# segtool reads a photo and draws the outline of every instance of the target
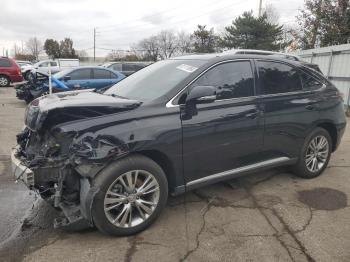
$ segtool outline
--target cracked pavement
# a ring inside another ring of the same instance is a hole
[[[0,89],[0,140],[0,199],[1,203],[0,256],[2,261],[190,261],[350,261],[350,211],[348,200],[350,193],[350,126],[346,131],[340,147],[332,156],[329,166],[323,175],[315,179],[308,180],[295,177],[286,169],[276,169],[257,173],[237,179],[199,189],[177,197],[170,197],[167,206],[157,221],[148,229],[132,237],[112,237],[103,235],[94,229],[81,232],[69,232],[52,229],[52,219],[58,214],[41,200],[32,196],[20,185],[13,183],[9,167],[9,149],[14,143],[14,136],[22,125],[24,105],[17,101],[11,88]],[[10,220],[17,221],[17,224],[8,224]]]

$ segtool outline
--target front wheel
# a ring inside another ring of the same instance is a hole
[[[121,236],[124,235],[131,235],[141,231],[148,227],[158,216],[166,204],[168,193],[168,185],[166,177],[161,167],[152,160],[146,157],[139,155],[135,155],[123,159],[111,164],[98,175],[93,182],[93,186],[100,188],[94,199],[92,209],[92,215],[94,223],[101,232],[108,234]]]
[[[301,152],[298,163],[294,167],[294,172],[297,176],[305,178],[313,178],[321,175],[327,166],[331,155],[332,149],[332,140],[329,134],[325,129],[321,128],[316,128],[306,139]]]

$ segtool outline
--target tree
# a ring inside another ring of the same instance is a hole
[[[298,44],[300,48],[305,49],[341,44],[349,43],[350,37],[350,5],[349,0],[305,0],[305,6],[297,17],[299,24]]]
[[[138,48],[143,50],[145,52],[144,59],[147,60],[153,61],[157,61],[160,52],[159,47],[158,39],[157,36],[153,36],[149,37],[142,40],[137,44]]]
[[[78,58],[77,54],[76,53],[74,48],[73,47],[73,40],[69,38],[65,38],[64,40],[60,41],[60,48],[59,46],[60,52],[60,58]]]
[[[45,43],[44,44],[44,49],[46,53],[51,59],[55,59],[60,57],[60,47],[59,42],[53,39],[46,39]]]
[[[196,30],[195,30],[191,36],[193,43],[194,47],[194,51],[198,53],[212,53],[216,51],[215,46],[216,48],[217,41],[217,37],[214,33],[214,29],[212,28],[209,30],[206,29],[206,25],[198,25]]]
[[[267,4],[264,11],[267,17],[267,21],[272,24],[277,24],[279,22],[280,16],[277,10],[274,6],[273,4]]]
[[[287,44],[282,42],[283,32],[283,27],[269,22],[266,13],[259,17],[254,17],[252,11],[250,12],[245,12],[240,16],[233,21],[232,20],[232,25],[225,27],[225,31],[224,35],[221,39],[221,46],[228,48],[235,48],[268,50],[275,51],[279,50]]]
[[[177,38],[177,44],[178,48],[177,50],[178,54],[184,54],[192,52],[193,42],[191,38],[191,35],[188,34],[183,31],[179,32],[178,31]]]
[[[159,41],[157,41],[159,49],[159,55],[161,59],[167,59],[173,56],[178,48],[177,43],[178,45],[176,35],[171,31],[162,31],[156,36],[158,40]]]
[[[40,40],[39,40],[35,37],[28,39],[28,41],[26,43],[26,47],[30,55],[31,55],[36,58],[34,59],[37,60],[38,60],[39,55],[43,50],[43,46]]]

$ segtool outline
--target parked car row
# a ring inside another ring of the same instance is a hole
[[[12,83],[18,82],[22,82],[24,80],[20,68],[13,59],[5,57],[0,57],[0,87],[8,86]]]
[[[79,67],[72,69],[67,69],[57,73],[52,76],[52,92],[54,93],[58,92],[85,89],[100,89],[112,86],[124,78],[126,77],[120,73],[107,68],[97,67]],[[32,75],[28,82],[16,86],[16,94],[18,98],[27,102],[28,103],[34,99],[49,93],[49,75],[44,72],[37,71],[30,74]]]
[[[166,205],[168,194],[177,195],[203,186],[274,167],[289,166],[301,178],[313,178],[318,176],[326,169],[332,153],[336,150],[342,138],[346,124],[342,98],[335,86],[320,73],[300,61],[269,54],[254,53],[250,54],[214,54],[185,56],[157,62],[129,76],[106,90],[82,90],[53,94],[34,99],[27,108],[25,118],[25,128],[17,136],[17,146],[12,153],[12,163],[14,176],[25,183],[29,189],[39,192],[42,198],[62,212],[62,216],[55,220],[55,227],[81,228],[95,226],[102,232],[115,235],[130,235],[142,231],[153,223]],[[112,70],[98,68],[86,68],[82,71],[69,71],[56,77],[66,84],[75,79],[74,74],[92,77],[102,74],[112,75]]]

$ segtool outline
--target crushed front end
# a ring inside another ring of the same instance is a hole
[[[64,130],[65,124],[111,113],[121,111],[130,110],[130,106],[124,107],[120,105],[112,110],[110,106],[106,110],[100,106],[93,110],[86,106],[74,105],[72,110],[66,105],[61,107],[53,106],[57,99],[57,95],[51,95],[55,98],[49,97],[34,100],[27,108],[25,116],[25,127],[17,136],[17,144],[12,153],[12,167],[15,178],[24,182],[30,189],[35,191],[45,200],[57,209],[62,211],[62,216],[56,219],[54,223],[55,227],[65,226],[77,229],[93,226],[91,215],[91,210],[93,199],[99,188],[94,188],[91,181],[102,169],[112,161],[122,156],[128,152],[128,148],[124,143],[113,136],[100,134],[99,132],[78,132],[74,130]]]

